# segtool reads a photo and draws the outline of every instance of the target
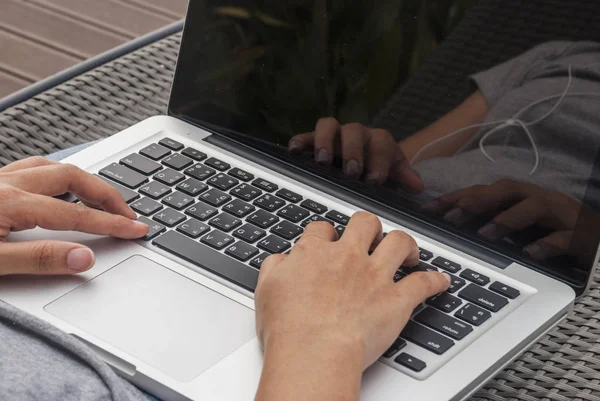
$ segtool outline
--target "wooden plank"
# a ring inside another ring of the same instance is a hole
[[[0,69],[0,99],[1,99],[32,83],[9,74],[4,72]]]
[[[175,21],[175,18],[158,15],[137,7],[112,0],[28,0],[29,3],[35,3],[45,8],[56,11],[63,15],[67,15],[84,22],[131,37],[132,38],[154,31]]]
[[[134,4],[139,7],[142,7],[148,10],[159,12],[164,15],[165,15],[179,19],[184,18],[186,13],[188,1],[186,0],[119,0],[125,3]]]
[[[53,74],[81,61],[81,60],[58,52],[15,35],[0,30],[0,68],[17,74],[33,81],[41,79]]]
[[[6,29],[74,56],[86,58],[108,50],[119,45],[128,38],[122,36],[105,32],[101,29],[92,27],[87,24],[81,23],[47,10],[15,0],[0,0],[1,7],[0,18],[0,25]]]

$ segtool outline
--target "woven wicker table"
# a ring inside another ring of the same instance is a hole
[[[0,114],[0,165],[31,155],[46,154],[78,144],[108,136],[150,116],[165,112],[181,35],[176,34],[104,65],[45,92]],[[476,393],[472,400],[589,400],[600,401],[600,274],[596,273],[591,291],[577,302],[574,309],[566,319]]]

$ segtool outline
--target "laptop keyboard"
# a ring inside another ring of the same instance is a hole
[[[349,216],[250,173],[198,150],[188,147],[170,138],[165,138],[99,170],[99,175],[116,188],[138,216],[138,220],[149,225],[149,231],[143,239],[171,254],[209,271],[249,291],[254,291],[262,262],[271,254],[288,252],[311,221],[326,221],[333,225],[339,234],[343,235]],[[394,276],[396,283],[415,271],[443,271],[451,276],[451,286],[447,291],[430,298],[415,309],[410,320],[398,338],[382,357],[383,362],[405,372],[421,372],[428,368],[428,363],[407,351],[408,345],[413,344],[434,355],[442,356],[458,344],[469,340],[476,328],[492,320],[496,314],[521,295],[518,290],[459,264],[421,248],[419,266],[399,269]]]

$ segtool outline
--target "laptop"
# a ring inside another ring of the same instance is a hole
[[[262,354],[255,334],[253,294],[262,261],[270,254],[289,252],[308,223],[325,219],[342,235],[350,215],[362,209],[380,216],[385,232],[399,228],[414,236],[420,248],[421,265],[397,271],[395,281],[416,270],[442,270],[452,275],[452,288],[419,306],[393,346],[364,375],[360,397],[367,401],[400,399],[434,401],[465,399],[567,315],[576,297],[585,293],[597,257],[598,231],[583,211],[573,229],[571,244],[549,260],[535,261],[523,254],[523,244],[539,230],[491,242],[477,235],[477,225],[456,226],[420,207],[438,194],[427,192],[414,196],[393,185],[373,185],[344,175],[337,159],[330,167],[316,163],[313,152],[291,153],[286,144],[295,135],[312,131],[318,118],[335,117],[342,123],[358,122],[366,125],[388,100],[399,83],[395,77],[383,80],[371,63],[353,62],[353,56],[369,60],[386,60],[387,47],[370,45],[367,54],[356,54],[334,37],[349,34],[343,26],[332,25],[328,49],[322,45],[323,24],[311,22],[317,12],[296,2],[281,1],[269,12],[257,12],[244,1],[191,0],[167,115],[151,117],[64,160],[100,176],[116,188],[150,229],[145,239],[126,241],[72,232],[49,232],[38,229],[11,235],[10,240],[60,239],[82,243],[96,251],[97,259],[93,270],[71,277],[7,277],[0,280],[0,298],[56,326],[86,343],[122,377],[163,400],[253,400],[261,372]],[[579,202],[586,206],[595,195],[591,185]],[[579,253],[584,243],[588,252]]]

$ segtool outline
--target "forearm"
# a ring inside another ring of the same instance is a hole
[[[427,127],[399,143],[400,148],[404,153],[408,160],[412,160],[419,150],[429,143],[446,136],[462,128],[482,123],[489,109],[487,102],[482,93],[478,90],[455,109]],[[448,138],[429,148],[419,156],[419,160],[429,159],[439,157],[447,157],[451,156],[463,146],[477,132],[477,128],[473,128],[454,136]]]
[[[358,401],[363,364],[362,353],[354,350],[345,350],[337,344],[332,345],[317,341],[304,339],[292,344],[288,342],[272,342],[265,347],[265,359],[259,387],[255,401]]]

